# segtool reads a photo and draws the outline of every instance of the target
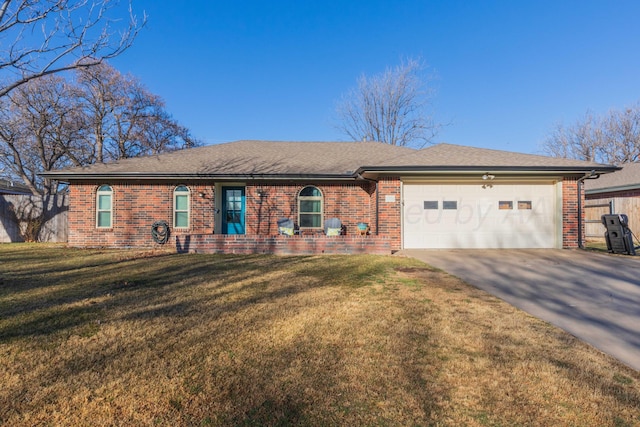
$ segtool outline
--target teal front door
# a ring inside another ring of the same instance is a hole
[[[223,187],[222,226],[223,230],[223,234],[245,234],[245,191],[244,187]]]

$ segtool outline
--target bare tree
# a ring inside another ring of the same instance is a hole
[[[119,16],[121,6],[117,0],[0,0],[0,98],[25,83],[43,76],[82,67],[89,67],[100,63],[104,60],[117,56],[131,46],[136,36],[145,23],[145,16],[139,23],[129,3],[126,12],[126,20]]]
[[[63,78],[52,75],[43,77],[21,86],[9,95],[0,99],[0,165],[13,176],[25,183],[34,195],[56,194],[57,183],[41,178],[38,173],[74,164],[66,154],[73,151],[82,133],[83,119],[73,90]]]
[[[77,69],[78,78],[71,82],[57,75],[44,76],[20,86],[7,96],[0,98],[0,167],[11,176],[23,181],[34,195],[48,195],[57,193],[57,183],[40,177],[38,173],[71,166],[80,166],[117,160],[123,158],[166,152],[199,145],[199,141],[191,137],[189,131],[174,120],[165,109],[162,99],[146,90],[138,80],[130,76],[124,76],[108,64],[104,63],[90,68]]]
[[[640,103],[625,109],[621,111],[617,110],[611,111],[604,121],[604,139],[607,143],[603,150],[602,157],[607,163],[618,164],[633,162],[637,162],[640,158]]]
[[[201,142],[193,137],[188,129],[177,122],[164,110],[164,106],[159,104],[154,106],[148,116],[144,126],[137,126],[134,135],[135,140],[138,141],[139,154],[156,154],[188,148],[200,146]]]
[[[14,203],[10,203],[10,209],[13,214],[12,220],[17,226],[22,239],[26,241],[37,241],[42,226],[53,216],[56,209],[53,197],[58,192],[58,182],[42,177],[37,173],[70,165],[66,154],[75,143],[81,132],[81,115],[75,104],[73,90],[64,79],[55,75],[47,75],[20,86],[4,97],[0,97],[0,168],[10,177],[24,182],[32,193],[34,197],[22,198]]]
[[[568,126],[561,124],[556,125],[542,144],[542,149],[546,154],[557,157],[570,158],[619,165],[640,160],[640,104],[621,110],[611,110],[607,115],[599,117],[589,112],[583,118]]]
[[[82,99],[83,109],[88,121],[85,137],[85,149],[74,154],[80,156],[76,161],[77,166],[87,164],[104,163],[105,141],[111,131],[111,114],[117,107],[117,99],[121,95],[116,93],[121,86],[121,75],[114,68],[104,64],[100,64],[90,68],[78,70],[76,77],[78,88],[78,96]]]
[[[57,183],[39,177],[38,172],[64,166],[74,160],[68,153],[79,153],[80,141],[77,134],[82,127],[73,121],[82,118],[69,103],[74,99],[64,81],[52,78],[56,74],[71,70],[89,68],[119,55],[131,46],[136,36],[145,23],[146,16],[138,23],[129,1],[124,11],[118,0],[0,0],[0,116],[0,173],[23,180],[36,198],[42,201],[43,208],[39,211],[29,210],[20,227],[38,234],[40,227],[47,218],[46,206],[51,195],[57,191]]]
[[[596,118],[592,113],[588,112],[585,117],[572,125],[567,126],[561,123],[556,124],[543,144],[543,151],[547,154],[556,157],[578,159],[588,161],[597,161],[599,153],[602,151],[602,131],[600,119]]]
[[[425,66],[419,59],[408,59],[396,67],[386,69],[383,73],[369,77],[362,75],[357,81],[357,86],[343,96],[337,107],[338,123],[337,128],[343,133],[356,141],[367,140],[383,142],[391,145],[408,146],[412,145],[421,147],[431,142],[442,126],[435,121],[431,108],[434,90],[429,84],[430,80],[424,73]]]
[[[60,75],[46,75],[21,85],[0,99],[0,169],[12,179],[24,182],[30,189],[39,208],[14,211],[25,239],[37,236],[41,226],[51,217],[54,205],[49,201],[58,191],[58,181],[40,177],[41,172],[72,166],[80,166],[117,160],[123,158],[164,152],[199,145],[186,128],[177,123],[165,109],[163,100],[147,91],[137,79],[123,75],[105,63],[88,68],[77,69],[78,79],[66,80]]]
[[[128,75],[124,75],[109,65],[105,63],[93,67],[78,70],[78,87],[88,125],[85,136],[87,149],[81,152],[83,156],[82,164],[100,163],[125,158],[166,152],[195,146],[201,143],[192,137],[187,129],[177,123],[166,110],[162,99],[148,91],[138,79]]]

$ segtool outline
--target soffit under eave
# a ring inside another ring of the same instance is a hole
[[[533,169],[512,170],[506,169],[488,167],[470,170],[425,170],[421,171],[399,170],[372,171],[370,170],[360,171],[357,175],[367,179],[372,179],[376,180],[385,177],[399,177],[403,179],[441,179],[450,178],[454,179],[458,178],[467,179],[476,176],[480,177],[485,174],[490,174],[496,176],[513,178],[524,177],[528,178],[539,177],[549,179],[561,179],[567,177],[579,178],[591,173],[591,170],[582,169],[578,170],[549,169],[545,170]],[[613,171],[608,170],[596,171],[596,173],[608,173]]]
[[[188,182],[217,183],[239,182],[260,184],[263,183],[286,183],[305,182],[309,183],[320,182],[334,182],[339,183],[359,181],[358,177],[349,175],[300,175],[278,176],[248,176],[242,175],[220,176],[200,176],[184,174],[176,175],[135,175],[101,174],[99,175],[89,174],[80,175],[48,176],[61,182],[73,184],[79,182],[118,182],[145,183]]]

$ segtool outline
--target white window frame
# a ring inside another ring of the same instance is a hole
[[[302,188],[298,193],[298,224],[301,229],[307,229],[312,230],[319,229],[323,229],[324,219],[324,197],[322,192],[317,186],[309,185]],[[307,227],[302,225],[301,218],[302,214],[314,214],[319,215],[320,219],[320,223],[319,227]],[[301,201],[320,201],[320,210],[318,213],[314,212],[301,212]],[[313,188],[319,192],[320,196],[301,196],[302,192],[308,188]]]
[[[103,229],[109,229],[113,228],[114,219],[113,210],[113,189],[110,185],[104,184],[98,187],[96,191],[96,204],[95,202],[96,210],[96,228]],[[109,209],[100,209],[100,196],[109,196]],[[109,212],[109,226],[100,225],[100,214],[105,212]]]
[[[183,185],[179,185],[174,188],[173,195],[173,228],[186,229],[190,228],[190,222],[191,216],[190,212],[191,196],[191,191],[187,186]],[[181,213],[186,211],[187,217],[187,226],[177,226],[177,213]],[[179,210],[177,208],[177,196],[184,196],[186,193],[187,199],[187,208]]]

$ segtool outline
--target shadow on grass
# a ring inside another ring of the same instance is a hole
[[[9,321],[5,320],[0,328],[0,343],[6,342],[16,338],[20,338],[40,336],[46,336],[55,333],[85,326],[90,322],[95,321],[99,308],[91,306],[83,307],[56,307],[52,310],[40,311],[29,316],[27,320]]]
[[[54,333],[94,320],[100,309],[112,307],[131,313],[131,317],[182,316],[196,308],[201,298],[196,295],[190,296],[188,301],[180,304],[172,304],[170,299],[185,296],[180,293],[189,288],[209,284],[218,289],[205,297],[209,302],[212,296],[219,298],[237,290],[224,291],[229,286],[239,282],[255,280],[268,271],[290,268],[304,259],[268,258],[264,256],[212,256],[174,255],[121,261],[110,256],[100,257],[101,252],[86,251],[91,262],[87,263],[83,252],[72,251],[72,256],[66,255],[66,265],[78,264],[77,268],[53,268],[47,274],[40,271],[11,273],[12,264],[22,264],[22,257],[12,257],[13,261],[4,260],[4,270],[0,274],[3,279],[0,295],[0,326],[0,342],[7,339]],[[265,298],[274,298],[274,294],[258,298],[243,299],[226,308],[233,310]],[[34,250],[43,253],[43,258],[60,259],[60,256],[51,256],[44,250]],[[93,305],[86,307],[75,307],[80,302]]]
[[[339,424],[345,416],[353,418],[359,412],[373,414],[380,410],[370,400],[386,398],[386,380],[371,373],[376,394],[366,389],[355,391],[349,371],[358,368],[347,361],[353,337],[342,343],[333,342],[334,336],[314,332],[330,319],[310,317],[308,331],[298,331],[291,340],[269,342],[269,329],[284,323],[295,329],[300,312],[312,311],[323,302],[310,297],[295,298],[320,288],[333,287],[341,299],[377,278],[384,277],[391,263],[382,258],[237,256],[179,255],[122,260],[109,251],[63,252],[53,256],[43,249],[43,259],[65,258],[66,268],[38,269],[35,278],[19,268],[13,271],[11,266],[19,266],[21,257],[15,256],[0,268],[4,288],[0,295],[0,344],[40,337],[69,352],[59,355],[56,363],[48,363],[40,381],[47,384],[58,383],[65,378],[101,378],[108,373],[135,374],[137,383],[152,384],[156,381],[172,384],[166,377],[178,375],[186,383],[164,401],[166,409],[161,418],[175,421],[170,411],[180,413],[184,424],[266,425],[300,425]],[[427,414],[431,412],[434,392],[415,364],[410,363],[414,337],[398,335],[407,356],[403,360],[407,387],[420,389],[414,394]],[[1,419],[29,409],[29,402],[3,401],[0,395]],[[6,397],[29,394],[26,384],[12,384],[5,389]],[[188,403],[199,400],[199,421],[188,418]],[[342,332],[348,337],[354,332],[346,325]],[[79,268],[67,268],[75,259]],[[255,334],[267,337],[266,341],[255,338]],[[100,389],[100,383],[85,386]],[[330,293],[329,301],[339,298]],[[74,336],[89,336],[85,341]]]
[[[77,424],[87,424],[101,410],[119,414],[119,424],[205,425],[439,425],[451,420],[457,386],[469,387],[487,398],[487,413],[477,415],[478,421],[506,425],[528,424],[517,417],[492,418],[495,401],[515,402],[500,389],[514,377],[514,366],[521,361],[514,347],[532,348],[532,362],[558,359],[559,372],[571,381],[592,375],[598,393],[617,393],[619,399],[638,404],[638,396],[625,389],[607,388],[605,378],[571,362],[488,326],[477,333],[487,346],[482,353],[490,371],[503,371],[502,382],[485,387],[471,383],[484,379],[463,377],[458,384],[448,379],[457,373],[447,358],[459,356],[467,362],[467,354],[457,355],[455,350],[442,350],[448,338],[441,332],[468,315],[472,298],[481,301],[481,316],[504,315],[507,320],[513,312],[497,304],[496,299],[454,280],[442,285],[444,274],[390,257],[277,257],[269,256],[175,255],[144,258],[111,251],[60,251],[42,248],[44,259],[65,258],[66,267],[54,266],[49,274],[41,267],[37,277],[29,277],[18,256],[0,266],[0,276],[4,280],[0,294],[0,347],[10,356],[23,352],[11,365],[21,381],[6,381],[0,394],[0,422],[15,423],[21,414],[44,413],[46,405],[68,410],[60,415],[89,414]],[[393,269],[413,274],[403,282],[392,274]],[[564,341],[560,351],[573,352],[575,341]],[[429,300],[440,285],[444,296],[436,303]],[[87,398],[63,406],[84,391]],[[618,376],[621,385],[632,377]],[[469,315],[469,322],[485,321]]]
[[[338,258],[327,264],[307,256],[295,257],[276,257],[261,255],[242,256],[226,255],[180,255],[154,254],[150,257],[132,258],[118,251],[85,251],[23,245],[9,248],[1,246],[3,261],[0,272],[2,283],[0,290],[0,342],[10,339],[50,334],[81,326],[85,323],[100,320],[98,314],[103,310],[115,307],[128,314],[125,318],[151,318],[159,316],[183,316],[216,299],[224,299],[243,290],[249,291],[249,295],[222,303],[212,312],[218,315],[242,309],[261,302],[270,301],[304,290],[297,282],[311,282],[310,287],[333,285],[357,287],[367,283],[368,278],[381,274],[385,267],[380,264],[357,266],[350,262],[340,262]],[[287,284],[261,292],[256,290],[263,275],[278,271],[288,272]],[[185,290],[205,285],[212,289],[203,295],[185,295]],[[35,269],[24,268],[25,260],[27,264],[43,266]],[[174,303],[175,298],[187,298],[184,302]],[[247,283],[238,288],[237,283]]]

